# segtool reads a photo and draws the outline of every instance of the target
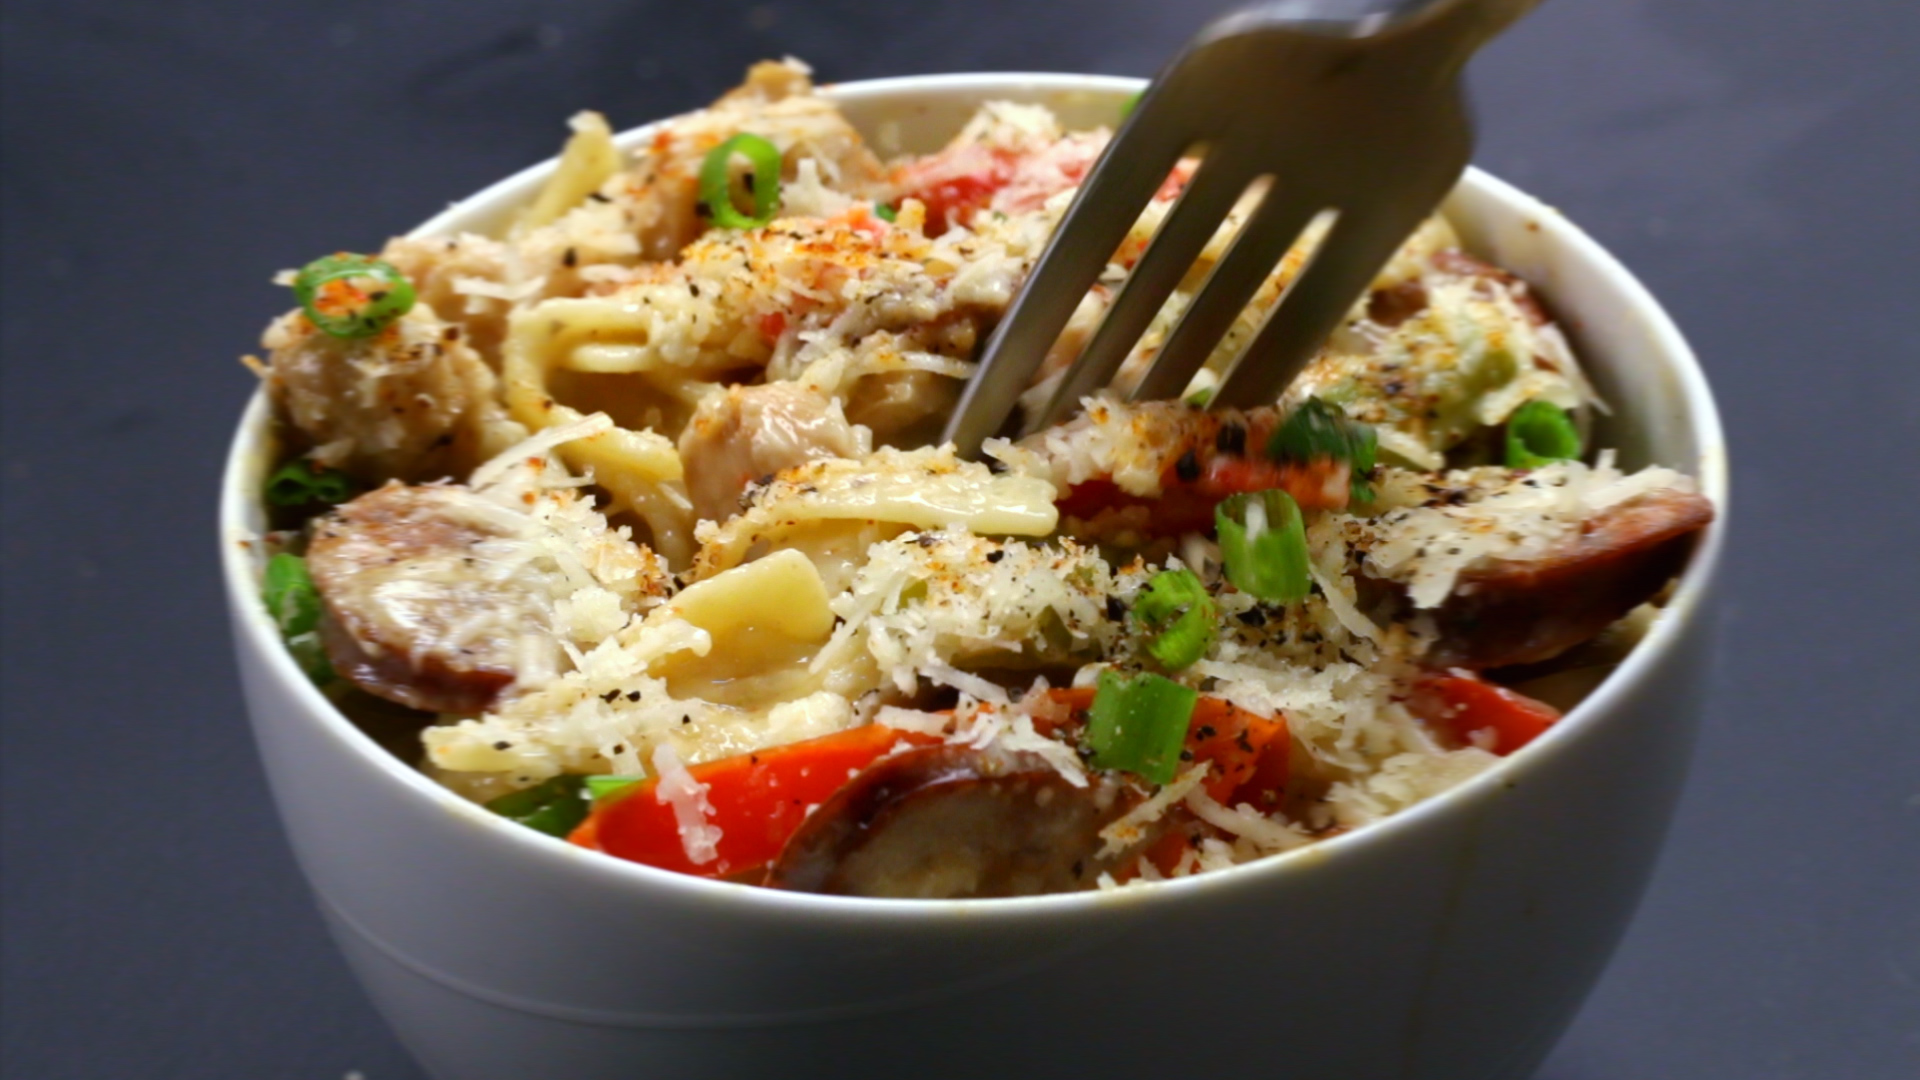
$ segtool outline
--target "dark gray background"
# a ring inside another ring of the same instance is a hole
[[[4,11],[4,751],[4,1069],[9,1078],[190,1078],[418,1080],[421,1074],[381,1025],[325,939],[271,812],[241,713],[213,560],[214,479],[231,426],[253,380],[234,362],[288,298],[267,277],[327,250],[372,248],[454,199],[554,151],[572,110],[595,106],[621,127],[704,103],[757,57],[793,52],[831,81],[926,71],[1009,69],[1150,73],[1218,2],[761,3],[629,0],[306,3],[14,3]],[[1660,872],[1622,950],[1540,1080],[1920,1077],[1920,714],[1911,689],[1920,657],[1919,491],[1920,9],[1904,0],[1552,0],[1477,64],[1481,164],[1554,202],[1616,252],[1663,298],[1702,355],[1730,425],[1736,489],[1722,659],[1696,767]]]

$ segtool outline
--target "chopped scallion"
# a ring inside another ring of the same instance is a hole
[[[1351,463],[1357,471],[1369,470],[1373,467],[1377,443],[1371,427],[1348,419],[1340,410],[1315,397],[1309,397],[1290,414],[1269,440],[1268,455],[1278,460],[1305,463],[1318,458],[1330,458]]]
[[[315,326],[328,335],[343,338],[367,337],[379,332],[412,309],[416,299],[414,287],[396,267],[382,260],[344,252],[316,259],[297,273],[292,288],[299,303]]]
[[[1201,581],[1190,569],[1162,571],[1149,580],[1133,601],[1132,614],[1151,636],[1146,645],[1148,653],[1167,669],[1176,671],[1186,668],[1206,655],[1215,638],[1219,618],[1217,606]]]
[[[1372,426],[1349,419],[1341,410],[1315,397],[1309,397],[1292,412],[1270,438],[1267,449],[1269,456],[1277,460],[1308,464],[1319,458],[1347,463],[1350,471],[1350,500],[1364,504],[1372,499],[1372,491],[1368,479],[1377,461],[1377,436]]]
[[[565,837],[585,819],[590,807],[582,792],[587,778],[575,775],[561,775],[550,778],[538,785],[495,798],[485,804],[487,809],[538,831],[559,837]]]
[[[263,599],[291,654],[310,678],[322,686],[334,676],[319,634],[321,611],[320,596],[301,557],[282,552],[270,558],[265,567],[262,589]]]
[[[715,224],[723,228],[748,229],[766,225],[772,220],[778,207],[782,157],[777,147],[764,137],[743,132],[716,146],[703,161],[699,181],[700,198]],[[735,153],[747,157],[751,167],[752,215],[742,214],[733,204],[731,162]]]
[[[592,800],[598,802],[642,782],[642,777],[607,775],[597,775],[585,777],[585,787]]]
[[[315,465],[311,459],[301,458],[287,463],[274,473],[267,482],[265,496],[270,504],[286,507],[296,507],[317,504],[331,506],[345,501],[352,496],[352,486],[343,473]]]
[[[1362,505],[1371,504],[1374,493],[1369,479],[1377,461],[1377,434],[1371,425],[1350,422],[1352,456],[1350,460],[1349,494],[1350,502]]]
[[[1506,463],[1512,469],[1531,469],[1557,461],[1578,459],[1582,451],[1581,439],[1568,413],[1550,403],[1535,399],[1524,404],[1509,417],[1506,427]]]
[[[1310,591],[1311,579],[1303,519],[1297,504],[1284,490],[1274,489],[1229,497],[1216,506],[1216,526],[1226,576],[1236,587],[1265,602],[1289,603],[1304,599]]]
[[[883,203],[876,203],[873,211],[874,215],[882,220],[892,223],[897,220],[897,211],[890,205]]]
[[[1111,670],[1101,672],[1089,713],[1088,736],[1093,752],[1092,763],[1100,768],[1131,771],[1157,784],[1166,784],[1175,778],[1190,719],[1199,695],[1196,691],[1159,675],[1144,672],[1128,679]]]

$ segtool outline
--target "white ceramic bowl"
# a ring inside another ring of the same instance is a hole
[[[1710,651],[1709,595],[1724,535],[1728,488],[1721,430],[1708,388],[1679,332],[1631,275],[1559,214],[1490,176],[1470,171],[1446,206],[1472,249],[1532,281],[1556,308],[1617,417],[1601,433],[1630,466],[1656,460],[1694,473],[1722,515],[1699,546],[1666,614],[1625,664],[1568,718],[1526,750],[1471,782],[1381,824],[1258,863],[1141,889],[994,901],[898,902],[796,894],[684,877],[589,852],[519,827],[455,797],[392,756],[332,709],[285,653],[257,596],[255,561],[243,541],[263,528],[256,496],[269,463],[265,403],[256,397],[241,423],[226,472],[220,530],[239,664],[256,736],[292,844],[340,946],[398,1035],[439,1080],[674,1076],[1243,1076],[1492,1080],[1529,1074],[1567,1024],[1622,933],[1654,862],[1689,758]],[[824,90],[884,152],[935,148],[985,99],[1044,101],[1074,127],[1109,121],[1136,80],[1056,75],[957,75],[851,83]],[[422,233],[489,228],[535,191],[551,161],[498,184],[431,220]]]

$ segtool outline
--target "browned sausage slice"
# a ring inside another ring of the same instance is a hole
[[[1505,289],[1532,326],[1544,326],[1551,321],[1539,299],[1528,284],[1512,272],[1484,261],[1457,248],[1449,248],[1435,253],[1431,260],[1432,265],[1442,272],[1468,278],[1476,278]]]
[[[324,602],[323,635],[336,672],[370,693],[420,710],[467,713],[484,709],[514,678],[530,633],[539,635],[548,624],[549,592],[528,566],[512,570],[510,530],[498,523],[505,512],[460,488],[390,484],[343,505],[318,523],[307,554],[309,571]]]
[[[1140,796],[1118,782],[1093,776],[1088,787],[1075,787],[1036,754],[933,745],[882,758],[855,777],[801,825],[768,871],[767,886],[842,895],[908,898],[957,898],[1031,895],[1088,889],[1115,861],[1100,859],[1100,830],[1137,802]]]
[[[1701,495],[1672,489],[1650,492],[1598,514],[1577,537],[1542,558],[1497,561],[1463,572],[1453,592],[1432,614],[1440,636],[1427,658],[1440,666],[1479,669],[1545,661],[1592,637],[1655,595],[1683,568],[1696,536],[1714,517],[1713,505]]]

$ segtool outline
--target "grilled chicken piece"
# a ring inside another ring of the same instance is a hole
[[[527,435],[495,400],[495,378],[457,326],[442,321],[424,304],[420,304],[385,330],[365,338],[337,338],[321,332],[297,309],[272,323],[262,341],[272,354],[262,376],[279,413],[314,444],[314,457],[370,485],[390,480],[427,480],[466,475],[474,466]]]
[[[688,492],[699,518],[722,522],[739,512],[739,497],[750,482],[813,459],[855,456],[867,449],[835,401],[796,382],[777,382],[750,386],[733,386],[704,400],[680,435],[678,449],[684,465]]]
[[[550,593],[545,579],[528,562],[503,559],[502,544],[519,544],[499,523],[510,513],[461,488],[391,484],[345,504],[318,523],[307,553],[307,566],[324,603],[323,637],[336,672],[371,694],[418,709],[437,712],[470,712],[485,709],[539,650],[557,651],[551,635],[537,632],[549,624]]]
[[[1133,806],[1139,796],[1117,781],[1093,776],[1088,787],[1076,788],[1036,754],[942,745],[911,750],[881,759],[855,777],[803,823],[768,870],[767,886],[828,894],[905,898],[959,898],[1031,895],[1088,889],[1104,871],[1137,853],[1137,846],[1103,859],[1100,830]]]
[[[856,380],[846,395],[845,410],[848,422],[870,428],[877,444],[907,448],[936,444],[946,420],[957,404],[963,384],[960,380],[927,371],[898,371],[866,375]]]
[[[444,321],[460,327],[466,341],[493,371],[498,369],[499,351],[511,302],[499,297],[461,291],[457,286],[466,281],[507,282],[508,247],[500,241],[467,232],[451,237],[398,237],[390,240],[380,253],[380,258],[398,268],[416,287],[418,302],[427,306]]]
[[[1648,493],[1601,513],[1576,537],[1545,557],[1523,560],[1503,559],[1463,572],[1451,595],[1432,614],[1439,636],[1427,659],[1436,666],[1481,669],[1544,661],[1588,640],[1655,595],[1683,568],[1696,536],[1714,517],[1713,505],[1700,494],[1670,489]]]

